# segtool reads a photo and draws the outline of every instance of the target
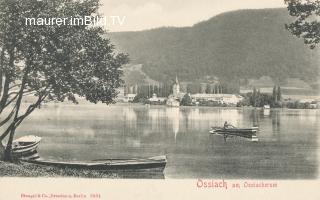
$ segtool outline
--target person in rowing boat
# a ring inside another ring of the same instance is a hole
[[[222,128],[226,129],[235,128],[234,126],[230,124],[226,121],[225,120],[224,127]]]

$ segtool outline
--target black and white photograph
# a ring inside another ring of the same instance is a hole
[[[0,0],[0,182],[7,179],[22,180],[29,178],[33,180],[85,180],[89,181],[106,180],[134,180],[138,183],[148,181],[192,180],[194,189],[231,190],[235,188],[242,189],[276,190],[281,188],[280,181],[317,181],[319,177],[320,79],[320,0],[90,0]],[[97,193],[82,196],[74,194],[37,194],[18,191],[17,199],[113,199]],[[310,198],[320,198],[319,194],[310,194]]]

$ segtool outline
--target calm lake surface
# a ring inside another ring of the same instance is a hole
[[[46,159],[65,160],[89,160],[107,158],[123,158],[152,156],[166,154],[169,159],[164,174],[166,178],[215,178],[238,179],[314,179],[318,177],[320,112],[319,110],[263,110],[228,108],[187,107],[175,108],[156,106],[149,107],[140,105],[80,105],[52,104],[34,112],[21,126],[17,131],[16,137],[32,134],[41,136],[43,139],[39,147],[40,156]],[[239,127],[249,127],[256,125],[260,127],[258,134],[259,142],[254,142],[241,138],[231,138],[224,142],[223,137],[208,134],[210,126],[222,126],[225,120]]]

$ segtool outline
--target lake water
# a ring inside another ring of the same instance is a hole
[[[166,154],[169,158],[164,174],[165,178],[214,178],[237,179],[314,179],[318,177],[319,151],[319,128],[320,110],[263,110],[228,108],[187,107],[175,108],[158,106],[150,107],[139,105],[115,105],[111,106],[99,105],[78,105],[52,104],[34,112],[18,129],[16,137],[32,134],[41,136],[43,139],[39,147],[39,153],[44,159],[67,160],[89,160],[107,158],[145,157]],[[241,138],[230,138],[225,143],[222,137],[207,133],[211,126],[222,126],[225,120],[238,127],[250,127],[254,125],[261,127],[258,133],[259,141],[254,142]]]

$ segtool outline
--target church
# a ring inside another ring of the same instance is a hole
[[[179,81],[177,75],[175,81],[175,82],[172,88],[173,93],[170,95],[169,96],[167,101],[167,105],[170,106],[176,107],[180,106],[180,101],[183,97],[186,94],[181,92],[180,91],[180,86]]]

